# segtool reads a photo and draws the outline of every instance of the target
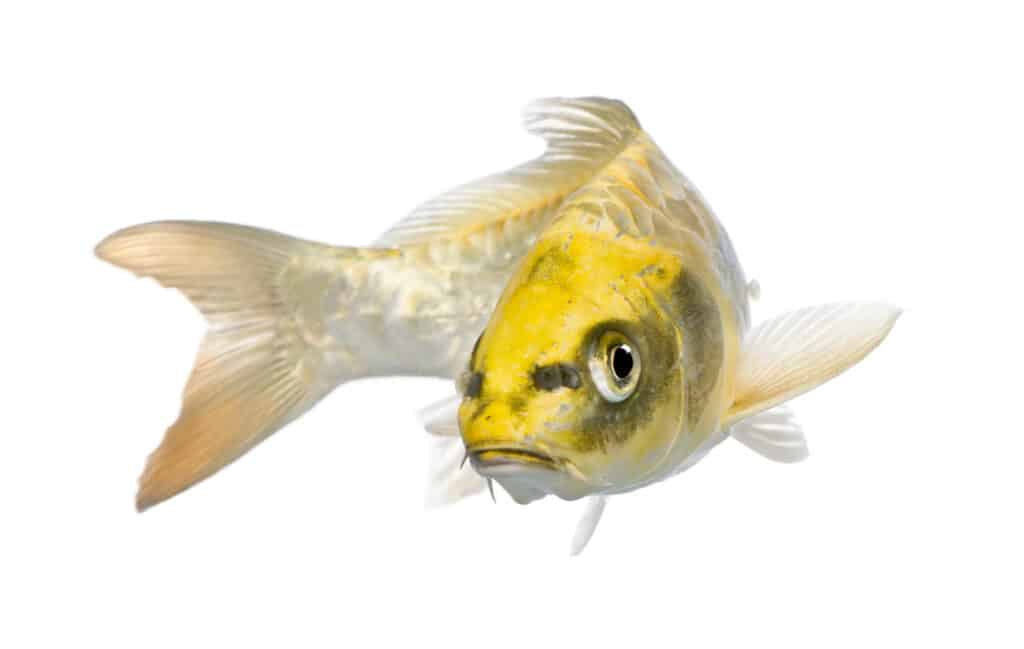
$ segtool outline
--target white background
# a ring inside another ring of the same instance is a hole
[[[4,352],[0,454],[0,645],[7,647],[445,646],[502,647],[679,646],[708,647],[1021,646],[1024,428],[1020,424],[1019,226],[1022,214],[1022,22],[1009,3],[847,3],[557,3],[551,0],[452,7],[439,4],[4,2],[0,7],[0,206]],[[888,341],[861,366],[795,404],[813,453],[803,465],[775,465],[729,441],[680,478],[613,500],[590,548],[576,560],[565,556],[580,504],[546,502],[525,507],[481,497],[440,511],[423,511],[426,441],[412,413],[451,390],[442,381],[393,379],[353,383],[215,478],[140,517],[132,509],[136,476],[173,416],[204,325],[183,298],[94,260],[91,246],[115,228],[158,218],[231,220],[340,244],[365,244],[421,200],[460,182],[519,163],[542,148],[516,124],[522,104],[541,96],[596,94],[624,98],[672,159],[696,182],[729,229],[748,273],[763,285],[755,317],[829,300],[885,298],[907,309]]]

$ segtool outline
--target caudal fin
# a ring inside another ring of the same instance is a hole
[[[106,238],[95,251],[105,261],[183,292],[207,318],[209,326],[184,393],[181,413],[149,460],[142,475],[136,503],[140,511],[164,501],[218,471],[302,413],[330,391],[337,381],[326,373],[323,354],[304,337],[311,315],[300,301],[308,293],[310,280],[303,261],[333,248],[255,228],[217,223],[184,222],[161,222],[127,228]]]

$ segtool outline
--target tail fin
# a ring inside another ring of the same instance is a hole
[[[127,228],[108,237],[95,250],[103,260],[182,291],[206,317],[210,325],[185,390],[180,415],[150,458],[142,475],[136,503],[140,512],[173,496],[218,471],[302,413],[328,393],[338,383],[326,374],[323,354],[303,335],[311,315],[298,300],[308,293],[315,276],[303,271],[303,260],[322,252],[340,250],[254,228],[229,224],[189,222],[161,222]]]

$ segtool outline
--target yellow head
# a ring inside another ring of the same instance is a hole
[[[512,277],[475,349],[462,384],[464,398],[458,414],[461,433],[473,465],[480,474],[496,479],[521,504],[551,493],[570,500],[596,492],[609,493],[628,490],[651,478],[682,450],[693,450],[710,430],[705,411],[720,381],[722,329],[718,308],[704,284],[683,268],[679,255],[639,239],[560,229],[540,240]]]

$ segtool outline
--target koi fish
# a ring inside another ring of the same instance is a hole
[[[688,179],[674,167],[624,103],[604,98],[538,100],[525,109],[524,126],[548,144],[543,155],[516,168],[460,186],[423,204],[367,248],[331,246],[241,225],[204,222],[161,222],[131,227],[109,236],[96,248],[99,258],[185,293],[210,323],[184,394],[181,413],[146,464],[135,503],[142,512],[216,473],[308,410],[342,383],[369,376],[409,375],[454,378],[458,394],[421,412],[424,427],[441,441],[429,492],[432,501],[450,503],[496,482],[521,505],[551,495],[568,500],[589,499],[570,549],[576,554],[588,543],[609,498],[679,474],[730,436],[772,460],[794,462],[808,455],[803,433],[785,403],[845,371],[879,345],[899,317],[900,309],[880,303],[830,305],[801,309],[752,327],[749,304],[757,284],[748,283],[726,231]]]

